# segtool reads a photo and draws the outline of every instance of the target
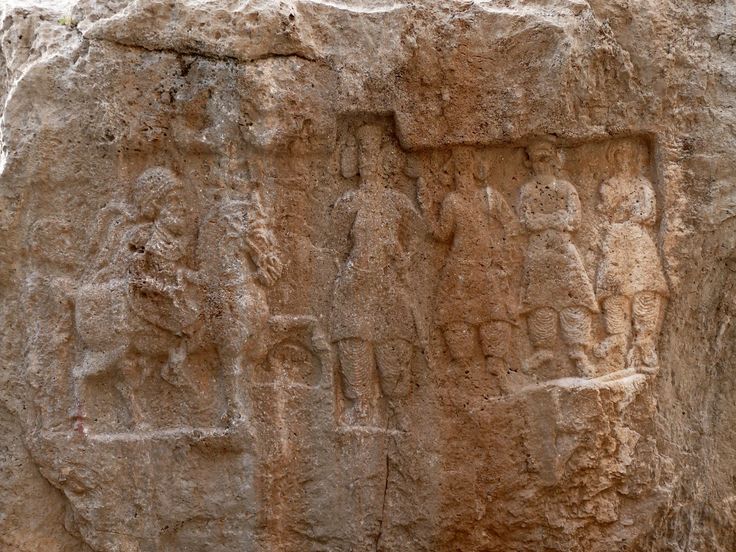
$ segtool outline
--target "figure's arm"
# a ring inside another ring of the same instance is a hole
[[[531,190],[533,183],[528,183],[523,186],[521,190],[519,202],[519,218],[522,225],[530,232],[537,232],[549,228],[550,221],[550,215],[534,213],[534,199]]]
[[[419,203],[420,208],[426,220],[426,225],[433,237],[439,241],[447,241],[451,238],[454,227],[454,220],[453,209],[451,204],[450,195],[447,195],[441,206],[438,220],[433,214],[431,206],[432,205],[431,196],[429,189],[424,178],[419,178],[417,182],[418,186],[417,198]]]
[[[121,228],[126,228],[134,217],[125,204],[114,203],[104,207],[98,214],[94,231],[92,234],[92,239],[89,245],[88,256],[91,258],[107,250],[111,246],[110,242],[114,240],[118,235],[113,236],[113,233],[117,234]],[[117,223],[113,224],[114,217],[118,219]]]
[[[337,200],[331,211],[331,219],[336,238],[335,243],[335,250],[341,255],[348,247],[350,237],[350,233],[357,211],[357,201],[355,191],[349,191]]]
[[[559,183],[565,198],[566,208],[565,212],[560,212],[562,228],[557,228],[564,231],[573,231],[579,226],[581,219],[581,203],[577,191],[571,183],[564,181]]]
[[[436,239],[445,242],[450,240],[453,236],[456,222],[455,205],[455,200],[452,194],[448,194],[441,205],[439,220],[433,232]]]
[[[422,218],[412,202],[405,194],[395,191],[391,191],[388,198],[392,205],[396,207],[400,215],[400,220],[398,230],[399,234],[395,242],[395,249],[393,252],[393,256],[396,266],[400,273],[408,270],[412,263],[412,255],[413,247],[408,243],[419,237],[422,238],[426,235],[426,227],[424,219]]]
[[[93,281],[104,281],[114,276],[127,261],[125,260],[130,253],[131,245],[126,238],[133,229],[131,225],[134,217],[125,205],[115,203],[102,209],[97,219],[92,240],[89,245],[88,256],[92,261],[87,267],[93,271]]]
[[[394,192],[392,199],[397,207],[401,215],[403,223],[408,227],[418,232],[424,233],[425,229],[425,222],[410,199],[405,194],[398,192]]]
[[[418,177],[417,180],[417,198],[420,208],[424,214],[428,214],[431,209],[432,200],[428,185],[424,177]]]
[[[557,191],[562,194],[565,202],[565,208],[556,212],[535,214],[533,210],[534,205],[530,196],[528,185],[523,188],[520,200],[520,220],[529,231],[540,231],[550,229],[566,232],[574,230],[579,223],[581,206],[577,192],[570,182],[557,181]]]
[[[632,214],[632,221],[644,225],[653,225],[656,219],[656,198],[650,182],[645,178],[641,177],[638,184],[639,201]]]
[[[521,232],[518,220],[514,212],[500,193],[489,186],[487,190],[492,199],[493,209],[498,219],[502,225],[507,236],[512,237],[518,236]]]

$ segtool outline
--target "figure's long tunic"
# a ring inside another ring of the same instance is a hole
[[[187,333],[199,318],[201,310],[201,291],[197,286],[185,281],[180,281],[177,272],[179,268],[184,266],[184,260],[192,254],[192,248],[196,235],[173,235],[165,224],[161,224],[161,220],[168,215],[165,209],[153,226],[151,235],[145,245],[143,252],[135,256],[129,268],[129,302],[132,311],[147,322],[177,335]]]
[[[441,326],[457,323],[476,325],[494,321],[512,321],[513,295],[509,279],[512,270],[506,243],[504,239],[509,230],[505,227],[498,207],[502,199],[492,188],[483,188],[475,191],[470,197],[464,198],[458,193],[452,193],[444,200],[441,221],[448,220],[452,225],[452,246],[443,268],[437,293],[437,319]]]
[[[557,311],[571,307],[583,307],[593,312],[598,312],[598,307],[592,285],[578,251],[569,233],[558,228],[548,227],[532,228],[530,224],[525,223],[530,234],[523,270],[523,292],[522,301],[524,310],[528,312],[541,308],[551,308]],[[578,193],[569,182],[555,179],[545,183],[536,178],[523,185],[521,193],[520,211],[529,213],[533,216],[562,214],[570,209],[568,202],[571,197],[579,205]]]
[[[353,221],[350,232],[352,247],[348,258],[339,271],[334,290],[331,314],[331,334],[334,341],[351,338],[377,342],[398,339],[413,341],[415,337],[415,327],[409,295],[397,264],[403,253],[399,239],[402,216],[397,203],[402,200],[397,192],[381,190],[376,192],[359,191],[353,196],[346,196],[341,200],[352,202]]]
[[[611,296],[622,296],[632,297],[638,293],[646,291],[654,292],[664,296],[668,295],[668,288],[665,280],[659,255],[656,246],[644,227],[634,222],[613,223],[602,242],[603,257],[597,273],[596,284],[599,301]]]

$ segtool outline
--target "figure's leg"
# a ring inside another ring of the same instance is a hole
[[[339,341],[338,347],[343,393],[345,397],[353,403],[353,412],[358,423],[365,423],[368,417],[371,398],[371,377],[373,373],[375,361],[372,347],[370,343],[362,339],[352,338]]]
[[[141,364],[145,362],[145,358],[137,357],[130,353],[121,358],[119,366],[120,374],[120,378],[116,386],[127,403],[132,425],[132,429],[146,429],[147,425],[138,395],[138,390],[142,385],[146,375],[146,371]]]
[[[485,357],[486,357],[493,374],[497,379],[499,387],[502,393],[509,393],[509,388],[507,378],[509,346],[510,347],[512,327],[510,323],[503,321],[491,321],[480,326],[479,331],[482,349]]]
[[[220,336],[220,341],[217,345],[217,352],[220,364],[223,381],[223,386],[226,402],[226,410],[224,418],[227,425],[234,425],[243,417],[244,413],[241,384],[243,355],[235,345],[231,343],[230,340]]]
[[[590,347],[591,337],[591,318],[590,311],[583,307],[569,307],[564,309],[560,313],[560,318],[562,333],[562,337],[567,346],[569,351],[568,355],[574,362],[580,373],[584,377],[594,377],[596,374],[595,367],[590,361],[587,353]]]
[[[624,352],[629,338],[631,325],[629,315],[629,301],[627,297],[623,296],[609,296],[603,302],[603,316],[606,331],[608,335],[604,340],[597,344],[594,350],[595,357],[603,358],[611,353]]]
[[[110,373],[118,369],[122,358],[126,355],[126,348],[122,347],[109,351],[85,351],[81,364],[73,369],[72,374],[73,410],[71,414],[73,430],[83,433],[87,433],[87,411],[86,406],[87,398],[87,389],[90,378]]]
[[[72,386],[73,400],[72,411],[70,414],[73,431],[84,434],[89,430],[86,426],[87,421],[86,400],[86,391],[87,375],[83,373],[79,373],[75,370],[72,374]]]
[[[660,314],[661,302],[660,296],[653,292],[641,292],[634,297],[632,304],[632,312],[634,335],[630,358],[633,364],[639,364],[642,370],[648,372],[655,372],[658,368],[658,357],[656,349],[656,340]]]
[[[444,338],[451,356],[455,360],[465,360],[471,358],[473,354],[475,339],[473,327],[469,324],[463,323],[455,323],[445,327],[443,331]]]
[[[409,342],[402,339],[396,339],[376,344],[376,358],[382,393],[388,398],[402,397],[407,395],[410,389],[410,367],[414,352],[414,346]]]
[[[414,353],[414,346],[410,342],[400,339],[395,339],[376,344],[376,360],[381,391],[386,400],[387,424],[391,419],[394,426],[402,427],[407,423],[404,419],[405,411],[400,405],[400,401],[409,394],[411,385],[411,364]]]
[[[533,311],[530,315],[528,321],[528,325],[529,337],[536,352],[528,359],[523,364],[524,371],[528,373],[539,367],[543,363],[553,358],[553,352],[554,345],[557,335],[557,313],[554,309],[545,307]]]
[[[223,386],[225,391],[226,403],[225,421],[227,425],[235,425],[243,416],[243,404],[241,394],[241,360],[239,356],[220,355],[220,359],[222,368],[223,382]]]

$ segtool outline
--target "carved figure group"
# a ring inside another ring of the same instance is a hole
[[[667,287],[657,249],[647,229],[656,219],[655,196],[650,182],[637,172],[641,166],[636,147],[627,141],[611,146],[610,163],[621,172],[601,185],[599,211],[608,219],[602,235],[601,260],[594,278],[590,277],[574,239],[583,217],[580,198],[574,185],[560,176],[562,160],[554,141],[540,138],[525,149],[532,175],[521,185],[516,215],[501,194],[478,171],[473,147],[455,146],[451,160],[454,188],[439,203],[439,212],[434,215],[432,194],[417,156],[409,155],[404,171],[417,185],[417,201],[432,237],[450,246],[435,290],[434,317],[452,358],[463,363],[473,356],[477,342],[502,393],[508,392],[509,350],[514,326],[523,315],[533,351],[522,367],[530,374],[554,359],[558,341],[580,377],[598,376],[593,356],[601,358],[616,350],[626,359],[625,366],[640,371],[655,371],[658,363],[656,349],[658,326]],[[373,374],[377,372],[380,392],[390,399],[409,368],[418,334],[411,290],[406,279],[407,255],[401,240],[401,228],[419,217],[407,195],[394,190],[382,172],[380,127],[366,124],[350,140],[358,159],[342,156],[343,174],[354,161],[359,165],[359,188],[342,196],[333,209],[334,220],[351,247],[336,277],[331,314],[331,334],[338,346],[343,394],[350,404],[349,422],[359,424],[368,423],[374,405]],[[593,343],[593,323],[601,312],[606,336],[598,345]],[[518,235],[526,235],[525,251],[518,251]],[[524,258],[517,272],[515,256]]]
[[[391,413],[408,394],[416,345],[428,343],[411,283],[411,253],[407,236],[428,234],[449,247],[435,291],[434,318],[452,358],[463,366],[479,349],[501,393],[507,393],[513,330],[524,318],[533,351],[523,364],[528,373],[553,360],[558,341],[580,377],[598,375],[590,354],[600,358],[619,353],[629,367],[649,372],[657,369],[656,336],[667,289],[658,250],[647,229],[656,219],[655,195],[651,183],[637,171],[641,165],[636,148],[627,142],[612,145],[609,161],[619,172],[601,184],[599,212],[606,218],[596,276],[591,279],[573,238],[582,223],[581,201],[575,186],[560,176],[561,156],[553,140],[535,140],[526,151],[532,175],[520,187],[516,214],[485,173],[479,172],[473,147],[456,146],[449,161],[454,189],[435,202],[417,156],[409,156],[403,172],[416,182],[418,211],[409,196],[396,190],[385,158],[383,129],[378,125],[364,124],[349,139],[348,154],[341,159],[343,176],[356,179],[357,187],[341,196],[331,211],[340,263],[333,287],[329,318],[330,334],[338,356],[346,425],[373,425],[379,402]],[[227,406],[224,419],[233,424],[244,412],[241,384],[243,366],[265,358],[269,317],[265,288],[277,282],[283,268],[278,245],[259,194],[231,192],[203,212],[196,189],[167,168],[155,167],[138,176],[130,203],[106,207],[99,216],[101,241],[92,245],[97,258],[78,288],[74,304],[76,326],[83,345],[82,358],[73,372],[77,426],[84,426],[86,385],[97,374],[117,373],[122,394],[127,398],[134,426],[144,418],[136,397],[139,387],[157,369],[164,380],[179,387],[187,382],[187,362],[192,354],[211,349],[218,359]],[[606,336],[599,344],[593,344],[593,322],[600,311]]]
[[[100,225],[107,238],[99,246],[98,259],[79,291],[76,303],[76,325],[85,349],[83,360],[74,372],[76,407],[74,417],[78,426],[84,426],[86,386],[90,377],[115,371],[119,374],[119,385],[128,402],[134,425],[139,425],[143,418],[135,392],[155,368],[159,366],[161,377],[175,385],[182,384],[187,356],[195,351],[214,346],[221,361],[227,406],[225,418],[231,424],[243,414],[239,382],[242,363],[257,357],[269,310],[261,286],[272,284],[280,275],[282,268],[275,239],[269,229],[256,195],[249,201],[239,199],[227,200],[213,208],[200,226],[195,191],[169,169],[156,167],[146,171],[135,181],[132,208],[113,206],[102,213]]]
[[[616,353],[625,358],[625,367],[647,372],[657,371],[658,363],[656,345],[659,321],[668,290],[657,248],[647,230],[656,220],[655,196],[651,183],[638,173],[641,162],[637,148],[630,142],[614,143],[609,150],[609,162],[620,174],[601,183],[598,209],[607,219],[601,247],[601,259],[596,272],[595,291],[571,236],[581,222],[580,201],[574,186],[558,177],[559,156],[552,142],[542,140],[529,146],[527,152],[534,176],[522,186],[519,203],[520,218],[529,235],[523,278],[523,305],[529,310],[528,327],[531,341],[537,350],[525,365],[529,371],[551,357],[551,347],[556,331],[557,319],[570,357],[584,378],[598,375],[589,357],[590,349],[598,359]],[[607,337],[592,348],[591,322],[593,315],[601,310]]]

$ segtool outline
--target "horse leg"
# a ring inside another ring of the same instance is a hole
[[[226,410],[224,418],[226,425],[231,426],[236,424],[243,418],[243,404],[241,396],[241,387],[240,382],[242,369],[241,364],[242,360],[240,354],[225,354],[221,351],[219,355],[221,365],[226,403]]]
[[[78,433],[86,434],[88,430],[86,426],[87,420],[86,406],[88,381],[91,377],[108,374],[118,363],[123,353],[120,348],[110,351],[85,351],[81,365],[73,370],[72,377],[73,409],[71,413],[72,429]]]

